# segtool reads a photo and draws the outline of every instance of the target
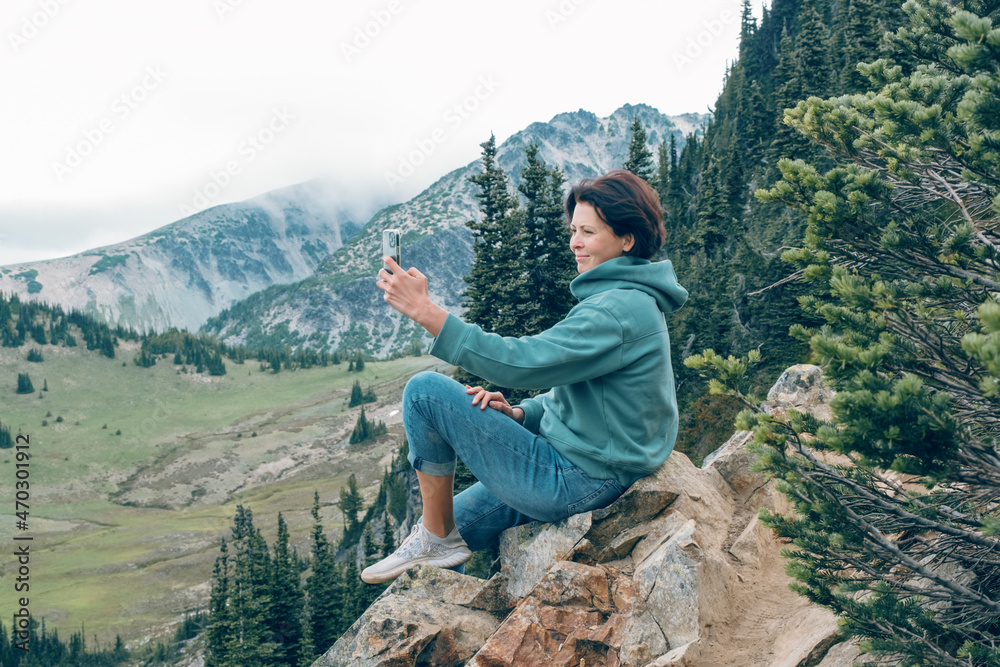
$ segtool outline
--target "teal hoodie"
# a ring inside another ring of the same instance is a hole
[[[429,352],[435,356],[498,385],[513,388],[553,387],[550,391],[522,402],[525,427],[547,440],[560,453],[595,479],[614,478],[625,486],[655,471],[673,449],[678,427],[675,388],[665,316],[683,305],[689,293],[677,283],[671,261],[655,262],[626,256],[606,261],[576,277],[569,287],[579,302],[560,323],[537,335],[518,338],[486,333],[450,314]]]

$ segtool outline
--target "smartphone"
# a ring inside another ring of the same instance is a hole
[[[392,257],[395,262],[401,266],[401,235],[398,229],[388,229],[383,231],[382,238],[382,256],[387,256]],[[385,269],[391,273],[392,272],[387,268]]]

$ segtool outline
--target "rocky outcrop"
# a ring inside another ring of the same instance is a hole
[[[332,649],[314,663],[314,667],[338,667],[344,665],[371,667],[379,665],[461,665],[501,626],[498,613],[509,610],[509,604],[503,592],[498,590],[496,584],[446,570],[418,565],[402,575],[369,608],[366,612],[338,641]]]
[[[611,506],[552,524],[534,523],[506,531],[501,540],[501,572],[488,581],[428,568],[415,568],[394,583],[316,665],[465,665],[478,667],[548,665],[585,666],[694,666],[848,667],[858,655],[857,648],[840,637],[834,615],[790,590],[781,550],[790,547],[756,520],[760,507],[787,512],[791,509],[772,483],[750,469],[749,432],[737,433],[698,468],[682,453],[674,452],[655,474],[639,481]],[[788,369],[768,395],[767,410],[796,409],[822,415],[832,394],[821,385],[818,367],[796,366]]]

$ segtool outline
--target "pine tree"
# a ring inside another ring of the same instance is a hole
[[[151,354],[145,347],[140,350],[140,354],[135,357],[134,362],[138,367],[147,368],[156,364],[156,356]]]
[[[833,92],[832,87],[837,78],[833,70],[831,59],[830,31],[818,6],[823,0],[803,0],[803,7],[798,17],[799,27],[795,39],[795,63],[804,95],[825,97]]]
[[[737,114],[741,131],[737,134],[742,148],[743,162],[751,168],[757,165],[770,137],[772,125],[772,115],[767,106],[765,98],[759,81],[754,79],[742,90],[738,101]]]
[[[743,0],[741,11],[741,24],[739,46],[739,62],[746,72],[749,79],[755,79],[761,75],[761,66],[758,47],[756,18],[752,15],[752,8],[750,0]]]
[[[491,327],[493,332],[504,336],[524,335],[525,327],[538,319],[538,301],[531,296],[525,253],[530,241],[525,226],[525,211],[519,208],[514,210],[501,221],[500,229],[501,245],[495,249],[494,255],[499,267],[506,268],[505,278],[494,286],[492,309],[493,318]]]
[[[303,608],[302,613],[303,636],[300,644],[299,659],[298,667],[310,667],[315,662],[317,655],[312,637],[312,625],[310,607],[307,601]]]
[[[229,585],[229,611],[232,630],[226,639],[227,667],[257,664],[269,664],[277,647],[268,629],[268,620],[271,614],[271,591],[270,559],[266,544],[259,532],[253,525],[252,511],[238,504],[232,530],[231,544],[233,549]]]
[[[34,340],[41,345],[46,345],[48,341],[46,334],[44,325],[39,322],[31,326],[31,335]]]
[[[395,551],[396,547],[392,529],[387,514],[387,519],[384,525],[384,530],[381,548],[381,556],[384,558],[389,556]]]
[[[359,529],[358,514],[363,508],[363,499],[358,489],[356,477],[352,472],[348,479],[347,489],[340,488],[340,508],[345,520],[345,534],[353,534]],[[351,542],[345,539],[347,543]]]
[[[633,173],[652,185],[654,180],[655,168],[652,154],[646,146],[647,139],[646,132],[637,115],[629,129],[632,134],[629,147],[629,156],[624,164],[623,168]]]
[[[340,610],[340,623],[343,628],[347,628],[363,613],[367,606],[365,602],[366,595],[364,591],[366,585],[360,578],[360,574],[354,557],[348,558],[343,568],[342,576],[344,596],[342,606]]]
[[[773,138],[768,149],[768,154],[772,162],[786,156],[797,157],[809,149],[809,143],[795,130],[784,122],[784,113],[786,109],[794,107],[798,101],[807,97],[801,71],[797,64],[796,43],[787,30],[783,30],[780,42],[779,51],[780,56],[779,63],[773,74],[773,79],[776,90],[774,97],[776,112]]]
[[[723,177],[722,159],[714,155],[709,161],[708,166],[703,175],[703,179],[699,192],[697,222],[692,238],[694,245],[702,247],[709,258],[713,258],[717,248],[726,240],[731,221],[729,201]]]
[[[302,614],[304,603],[304,595],[301,588],[298,569],[289,551],[289,531],[281,513],[279,511],[270,590],[271,604],[269,619],[270,631],[278,645],[275,651],[275,664],[297,667],[301,660],[303,636]]]
[[[397,524],[401,524],[406,515],[407,507],[408,491],[405,477],[389,472],[387,472],[382,484],[387,490],[387,507],[388,515],[394,519]]]
[[[884,31],[878,20],[880,7],[884,3],[877,0],[849,0],[843,33],[845,42],[842,57],[843,64],[839,72],[840,93],[858,93],[869,89],[869,82],[856,67],[859,62],[873,62],[878,56],[880,39]]]
[[[349,440],[350,444],[359,444],[387,433],[387,428],[384,422],[380,421],[377,423],[366,418],[364,407],[362,405],[362,409]]]
[[[664,204],[665,218],[664,222],[667,229],[667,237],[666,248],[674,248],[678,228],[683,222],[682,210],[684,203],[684,195],[676,146],[676,137],[671,133],[670,142],[670,169],[667,199]]]
[[[577,275],[576,263],[572,252],[569,248],[570,236],[566,216],[564,186],[566,178],[558,167],[553,167],[549,172],[548,187],[539,211],[541,218],[540,230],[541,235],[539,263],[545,267],[544,279],[533,279],[533,292],[530,296],[539,300],[539,318],[528,332],[535,333],[546,330],[565,318],[572,306],[567,298],[570,283]]]
[[[496,292],[510,279],[512,272],[516,277],[519,267],[506,266],[501,263],[500,252],[505,242],[510,240],[504,238],[505,222],[517,207],[516,200],[509,190],[506,176],[496,162],[496,145],[495,136],[491,134],[490,139],[481,145],[484,173],[469,177],[469,181],[480,187],[480,192],[476,194],[482,215],[481,220],[471,220],[466,223],[473,233],[473,247],[475,255],[469,275],[466,280],[467,288],[464,293],[465,319],[478,325],[489,331],[495,331],[497,322],[502,313],[503,301]]]
[[[686,143],[678,161],[678,175],[677,182],[682,193],[680,205],[677,209],[679,213],[679,223],[686,226],[690,226],[694,220],[695,207],[691,204],[696,200],[696,180],[699,176],[699,166],[704,162],[705,150],[705,140],[693,134],[687,137]]]
[[[356,581],[361,582],[358,586],[357,595],[357,616],[362,615],[381,593],[388,587],[389,583],[377,584],[367,584],[358,576]],[[364,563],[366,567],[376,562],[379,558],[380,549],[374,538],[371,523],[366,523],[362,538],[363,542],[362,546],[365,559]]]
[[[215,376],[221,376],[226,374],[226,366],[219,351],[214,351],[207,359],[206,365],[210,375]]]
[[[18,650],[11,645],[12,644],[8,641],[8,637],[5,626],[1,621],[0,623],[0,664],[7,665],[12,665],[16,664],[12,652]],[[2,320],[0,320],[0,326],[2,326]],[[2,294],[0,294],[0,299],[2,299]],[[12,627],[12,635],[14,630]]]
[[[781,61],[775,73],[775,80],[782,82],[775,97],[778,127],[769,152],[775,162],[781,157],[819,159],[824,152],[784,122],[783,110],[794,107],[798,101],[813,96],[825,96],[833,92],[833,86],[839,77],[834,71],[831,58],[830,31],[816,5],[820,0],[806,0],[798,17],[798,30],[794,39],[784,32],[780,43]]]
[[[517,188],[526,201],[524,207],[526,239],[523,261],[527,279],[526,291],[516,297],[524,301],[517,310],[521,316],[507,326],[500,327],[497,332],[503,335],[520,336],[537,334],[549,328],[565,317],[568,310],[569,283],[576,274],[576,267],[569,249],[569,238],[564,209],[562,187],[566,180],[558,168],[549,169],[538,155],[539,147],[533,141],[526,149],[527,164],[521,171],[521,183]],[[510,261],[519,262],[520,258],[512,257]]]
[[[115,352],[114,347],[116,343],[115,338],[109,333],[107,333],[99,338],[99,348],[102,354],[107,357],[113,359],[115,358]]]
[[[817,289],[801,301],[804,311],[822,317],[823,327],[792,326],[791,334],[808,343],[835,395],[828,423],[790,409],[787,415],[763,415],[742,384],[747,368],[760,358],[724,359],[711,351],[688,360],[693,367],[714,369],[713,391],[726,391],[747,403],[736,428],[754,430],[754,447],[764,468],[794,503],[795,515],[762,514],[763,522],[796,544],[789,567],[800,593],[840,614],[842,632],[861,639],[861,648],[873,661],[907,665],[1000,665],[1000,561],[1000,527],[995,500],[1000,493],[997,415],[1000,411],[1000,234],[1000,178],[1000,114],[999,12],[994,5],[986,18],[979,2],[916,0],[904,5],[911,24],[885,39],[890,55],[859,69],[874,82],[864,94],[801,102],[789,115],[789,123],[836,156],[836,165],[825,172],[802,160],[781,160],[782,181],[756,195],[763,201],[782,202],[809,215],[805,246],[783,254]],[[918,72],[908,66],[915,54],[924,62]]]
[[[335,643],[341,632],[340,621],[344,599],[342,584],[331,547],[324,534],[319,515],[319,494],[315,491],[312,512],[313,518],[311,572],[306,584],[309,611],[310,633],[315,652],[322,653]]]
[[[540,246],[542,219],[541,209],[544,205],[544,199],[548,182],[549,172],[543,160],[538,156],[539,146],[537,142],[531,141],[525,149],[526,165],[521,171],[521,182],[516,188],[526,200],[524,206],[525,212],[524,225],[528,241],[525,248],[525,259],[530,262],[537,262],[542,253]]]
[[[365,567],[374,564],[378,559],[378,555],[380,552],[379,546],[375,541],[371,523],[366,523],[363,533],[363,549],[365,557]]]
[[[229,656],[228,647],[233,630],[233,626],[229,604],[229,563],[227,542],[223,538],[220,549],[220,556],[216,559],[211,580],[211,594],[209,604],[209,622],[206,633],[205,667],[224,667],[229,664]]]
[[[33,393],[34,389],[30,379],[29,374],[25,373],[18,373],[17,394],[24,394]]]
[[[661,204],[665,209],[667,205],[670,182],[670,173],[671,167],[669,151],[666,138],[658,145],[657,152],[657,169],[653,184],[659,196]]]
[[[353,385],[349,403],[349,407],[355,407],[364,403],[362,390],[359,381],[356,380]]]

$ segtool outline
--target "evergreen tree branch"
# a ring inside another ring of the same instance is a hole
[[[848,486],[861,498],[870,504],[877,507],[912,526],[925,530],[931,530],[959,538],[988,549],[1000,549],[1000,541],[985,537],[973,531],[962,530],[937,521],[933,521],[903,509],[899,505],[886,501],[883,497],[871,492],[862,485],[845,476],[838,473],[830,468],[804,447],[800,446],[798,451],[819,469],[823,478]],[[952,514],[934,505],[933,509],[940,514],[948,515]],[[926,508],[931,508],[925,504],[921,504]]]
[[[839,495],[834,493],[823,484],[817,481],[814,475],[800,467],[798,472],[811,481],[823,492],[828,501],[838,505],[845,514],[860,528],[864,531],[871,543],[893,557],[912,571],[918,573],[928,580],[960,597],[976,603],[990,610],[993,614],[1000,615],[1000,604],[950,579],[940,576],[909,556],[892,541],[886,537],[879,528],[855,512]],[[930,596],[932,591],[921,589],[921,594]],[[844,478],[838,478],[839,483]]]
[[[850,487],[859,497],[899,519],[924,530],[931,530],[959,538],[990,550],[1000,550],[1000,540],[990,539],[975,532],[960,529],[913,514],[871,492],[862,485],[849,478],[834,471],[805,447],[799,445],[796,450],[820,471],[819,475],[800,466],[797,470],[800,474],[816,483],[827,492],[831,500],[851,513],[851,518],[862,523],[866,531],[871,530],[876,543],[898,558],[909,567],[924,574],[926,570],[918,563],[909,558],[894,544],[887,540],[879,529],[854,513],[847,504],[844,495],[829,494],[827,486],[815,480],[822,478]],[[959,586],[951,590],[982,602],[990,609],[1000,613],[1000,604]]]

